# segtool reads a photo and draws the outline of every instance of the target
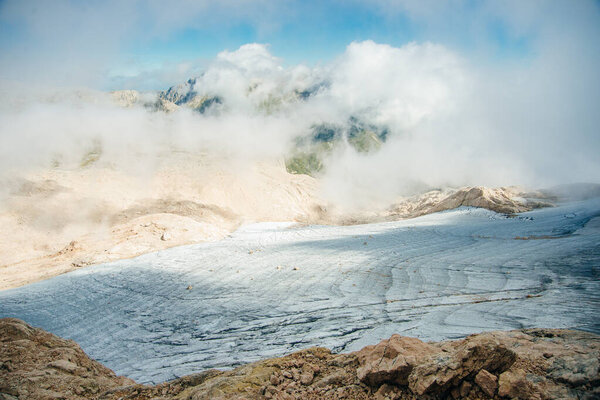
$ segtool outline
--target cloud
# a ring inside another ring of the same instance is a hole
[[[460,57],[443,47],[429,43],[420,44],[410,43],[400,48],[375,43],[371,41],[351,43],[344,54],[331,71],[331,96],[353,113],[370,113],[374,122],[394,125],[397,130],[409,130],[425,118],[437,113],[444,113],[452,107],[450,100],[456,87],[462,85],[463,81]]]
[[[42,1],[29,1],[7,0],[0,3],[0,24],[3,28],[4,39],[0,39],[0,79],[7,81],[17,80],[46,85],[73,86],[83,86],[103,88],[111,84],[108,73],[117,66],[132,65],[138,69],[136,52],[143,51],[151,52],[153,44],[167,41],[173,36],[189,30],[212,31],[217,38],[236,25],[249,24],[260,32],[272,32],[278,29],[280,19],[287,15],[285,2],[237,0],[210,1],[202,0],[178,0],[171,2],[149,0],[141,1],[96,0],[81,2],[72,0]],[[163,60],[159,62],[168,64],[169,60]]]
[[[384,13],[405,13],[420,29],[419,36],[429,38],[396,46],[365,40],[350,43],[343,53],[318,66],[288,65],[270,51],[269,45],[253,43],[220,52],[213,60],[203,60],[203,69],[188,65],[160,71],[169,80],[189,73],[198,74],[194,89],[200,96],[218,96],[224,100],[219,112],[200,114],[184,110],[168,115],[150,112],[142,108],[119,109],[104,94],[91,91],[73,95],[39,94],[39,80],[24,81],[18,90],[4,84],[0,121],[0,171],[47,165],[55,158],[76,165],[93,144],[102,144],[104,160],[131,169],[132,153],[148,164],[165,148],[208,151],[236,160],[287,156],[296,137],[310,135],[313,124],[330,123],[348,128],[350,118],[387,128],[390,133],[381,150],[365,154],[343,144],[329,155],[322,180],[325,195],[333,201],[350,206],[365,206],[427,187],[471,185],[502,185],[521,184],[534,187],[576,181],[597,181],[600,174],[600,136],[597,132],[600,121],[596,108],[600,101],[600,11],[596,3],[582,1],[573,6],[558,2],[530,3],[477,3],[457,1],[426,8],[421,2],[380,2],[375,5]],[[140,27],[150,24],[148,37],[207,22],[215,25],[231,10],[231,19],[266,25],[275,16],[290,16],[289,4],[228,2],[217,5],[206,2],[189,2],[171,11],[160,2],[104,2],[97,9],[64,1],[51,10],[41,2],[39,8],[8,2],[2,6],[1,19],[25,19],[30,42],[45,35],[42,55],[30,54],[27,47],[20,52],[14,49],[0,59],[4,78],[18,72],[21,62],[43,59],[50,75],[63,69],[63,82],[84,82],[91,77],[106,78],[107,60],[119,55],[119,36],[139,35]],[[526,37],[528,52],[500,58],[488,48],[511,47]],[[467,34],[484,36],[474,51],[457,45],[455,38]],[[311,89],[309,97],[299,100],[298,93]],[[118,14],[119,18],[108,25],[101,24]],[[495,20],[502,29],[489,31]],[[79,27],[83,34],[69,40]],[[54,30],[58,20],[65,26]],[[14,99],[35,93],[25,100]],[[17,63],[7,59],[17,55]]]

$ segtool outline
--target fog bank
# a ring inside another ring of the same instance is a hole
[[[203,152],[241,168],[256,160],[289,158],[303,144],[315,145],[318,129],[335,132],[336,142],[318,155],[324,167],[314,173],[321,180],[323,195],[332,202],[355,206],[387,202],[399,195],[409,195],[425,188],[468,185],[541,187],[574,182],[598,182],[600,171],[600,116],[596,109],[600,101],[600,30],[598,6],[585,2],[567,8],[559,3],[546,3],[533,10],[513,4],[514,8],[489,6],[477,12],[503,19],[511,36],[528,35],[528,52],[499,59],[480,51],[469,52],[441,38],[440,12],[430,13],[408,1],[401,10],[428,27],[423,29],[430,39],[394,46],[369,40],[349,43],[345,51],[327,62],[315,66],[287,64],[265,44],[253,43],[219,53],[214,60],[207,60],[193,81],[172,90],[200,101],[211,100],[201,113],[183,104],[170,114],[147,106],[156,101],[156,93],[144,92],[128,107],[119,106],[108,93],[90,89],[60,88],[50,80],[43,83],[5,79],[1,82],[0,131],[0,176],[7,178],[31,168],[84,168],[92,161],[137,174],[150,174],[157,159],[175,151]],[[350,143],[357,132],[373,136],[376,146],[363,151]],[[383,1],[379,6],[391,13],[400,11]],[[19,65],[2,59],[4,72]],[[66,74],[75,62],[63,65]],[[539,10],[546,12],[544,20],[536,15]],[[8,10],[18,14],[13,4]]]

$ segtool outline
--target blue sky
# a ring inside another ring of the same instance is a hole
[[[166,70],[196,73],[220,51],[234,50],[247,43],[269,43],[272,54],[281,58],[286,65],[305,63],[311,65],[328,62],[343,53],[347,45],[354,41],[370,40],[398,47],[413,41],[439,43],[479,62],[525,61],[536,56],[545,34],[572,26],[578,29],[600,24],[599,2],[594,0],[525,2],[516,1],[449,0],[445,1],[421,0],[334,0],[326,1],[304,0],[224,0],[217,2],[204,0],[144,1],[91,0],[86,2],[72,0],[40,1],[2,0],[0,4],[0,81],[38,80],[65,85],[81,85],[105,88],[122,84],[150,88],[167,84],[182,77]]]
[[[408,13],[398,9],[389,15],[384,8],[361,2],[323,1],[294,2],[293,11],[281,11],[273,26],[265,28],[262,22],[247,18],[196,26],[192,24],[175,29],[167,35],[150,40],[133,41],[127,46],[130,53],[149,63],[159,63],[166,59],[183,61],[198,58],[211,58],[224,49],[233,50],[248,42],[269,43],[273,53],[292,64],[303,63],[313,64],[327,61],[343,52],[347,45],[354,41],[370,40],[395,46],[400,46],[412,41],[440,41],[467,51],[476,49],[481,41],[485,41],[488,50],[500,57],[519,57],[527,55],[529,37],[525,35],[512,35],[503,19],[493,18],[486,22],[488,28],[472,36],[468,26],[461,27],[462,22],[457,21],[454,27],[438,32],[432,32],[419,21],[415,21]],[[483,3],[471,1],[463,3],[461,15],[477,14]]]

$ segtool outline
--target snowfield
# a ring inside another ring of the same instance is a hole
[[[302,226],[286,223],[264,223],[245,226],[221,241],[169,249],[131,259],[89,267],[20,288],[0,292],[0,317],[16,317],[56,334],[77,341],[88,354],[117,372],[139,381],[155,383],[209,368],[225,368],[318,345],[338,351],[352,351],[397,333],[426,340],[452,339],[483,331],[529,327],[576,328],[600,333],[600,217],[600,198],[505,217],[484,209],[462,208],[404,221],[352,226]]]

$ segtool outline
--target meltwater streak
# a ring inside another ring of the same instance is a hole
[[[455,338],[480,331],[529,327],[570,327],[600,333],[600,222],[600,198],[529,212],[510,218],[483,209],[463,208],[404,221],[341,227],[319,226],[296,227],[289,224],[264,223],[244,227],[222,241],[175,248],[127,260],[90,267],[24,287],[0,292],[0,317],[17,317],[61,336],[73,339],[91,356],[119,373],[141,382],[157,382],[209,368],[224,368],[317,345],[350,352],[396,333],[431,340]]]

